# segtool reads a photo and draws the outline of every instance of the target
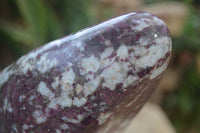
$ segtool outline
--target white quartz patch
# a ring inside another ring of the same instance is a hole
[[[73,83],[74,78],[71,73],[72,73],[72,71],[68,71],[68,72],[63,73],[63,77],[62,79],[66,81],[63,81],[63,86],[61,87],[62,89],[61,96],[59,97],[55,97],[55,95],[47,86],[42,80],[38,86],[38,87],[37,91],[42,95],[46,97],[48,97],[49,101],[50,101],[48,105],[48,109],[49,108],[57,109],[58,105],[59,105],[64,108],[65,107],[71,107],[72,103],[72,99],[69,96],[69,95],[72,91],[72,88],[70,83]],[[60,81],[56,81],[54,82],[58,82]]]
[[[35,51],[34,51],[23,56],[15,63],[18,65],[19,65],[21,70],[20,71],[24,73],[27,73],[28,70],[32,70],[33,69],[33,65],[35,62],[36,58],[39,53],[37,50]]]
[[[31,95],[28,99],[30,105],[33,105],[33,101],[36,97],[36,95]]]
[[[20,95],[19,98],[19,102],[21,102],[27,97],[24,95]]]
[[[70,83],[68,84],[73,84],[73,83],[75,76],[75,72],[74,74],[73,69],[68,70],[70,71],[65,71],[62,75],[62,80],[65,84]]]
[[[101,73],[100,77],[104,78],[104,83],[103,81],[102,87],[107,87],[111,89],[112,90],[114,90],[116,86],[118,83],[122,83],[125,78],[127,74],[128,69],[126,64],[124,63],[122,63],[114,62],[110,67],[106,69]]]
[[[60,82],[62,93],[61,91],[61,95],[58,97],[54,97],[50,99],[50,103],[48,104],[48,108],[55,109],[57,109],[59,104],[62,108],[69,107],[71,107],[73,105],[78,107],[81,106],[86,103],[87,100],[84,98],[75,98],[73,101],[72,99],[69,95],[73,93],[73,89],[75,88],[72,87],[73,81],[74,83],[75,73],[74,74],[73,69],[70,68],[70,70],[64,72],[62,75],[61,81],[59,81],[59,77],[55,78],[55,80],[52,84],[52,86],[57,87],[59,84]],[[77,94],[81,92],[83,90],[82,87],[83,86],[77,85],[78,86],[74,89],[76,90]]]
[[[100,67],[100,63],[97,57],[94,57],[94,55],[90,56],[92,57],[85,58],[81,61],[80,68],[81,66],[80,72],[82,75],[87,74],[89,72],[93,72],[93,73],[98,71],[99,67]]]
[[[83,91],[83,87],[79,84],[78,83],[75,89],[76,93],[79,94]]]
[[[61,126],[61,130],[62,129],[66,130],[67,129],[70,127],[66,124],[61,124],[60,128]]]
[[[122,59],[128,58],[129,57],[128,48],[127,46],[123,45],[122,45],[118,48],[117,52],[117,56],[121,58]]]
[[[73,105],[79,107],[83,105],[87,102],[87,99],[83,97],[81,98],[79,98],[75,97],[73,101]]]
[[[43,54],[45,55],[42,55],[38,61],[36,61],[36,66],[40,73],[44,73],[48,71],[52,68],[56,66],[58,63],[56,59],[55,58],[51,59],[50,60],[47,56],[47,54]]]
[[[58,105],[59,105],[63,108],[67,107],[71,107],[73,101],[72,100],[69,96],[70,91],[68,92],[69,91],[64,91],[62,92],[60,97],[54,98],[51,99],[49,104],[48,105],[49,108],[53,109],[57,109]]]
[[[101,53],[100,58],[100,68],[102,69],[107,67],[113,63],[115,59],[115,57],[113,58],[107,58],[110,56],[112,56],[110,55],[114,52],[114,48],[112,47],[108,47]]]
[[[13,70],[7,70],[11,67],[9,67],[5,68],[1,73],[0,71],[0,87],[8,80],[10,76],[14,73]]]
[[[36,123],[40,124],[45,122],[47,119],[47,115],[46,117],[45,113],[41,112],[43,111],[37,110],[33,112],[33,117],[35,118],[36,122]]]
[[[82,51],[86,50],[84,48],[84,43],[83,45],[84,42],[80,40],[76,40],[72,42],[73,45],[81,51]]]
[[[85,83],[83,88],[85,89],[83,91],[85,96],[86,97],[96,91],[97,88],[99,84],[100,80],[99,76],[98,78],[95,79],[87,82],[88,83]]]
[[[53,67],[55,67],[58,63],[56,59],[54,58],[49,59],[47,56],[48,56],[48,53],[43,54],[42,56],[37,59],[37,55],[39,54],[39,50],[35,50],[37,51],[34,51],[28,54],[23,56],[17,61],[17,65],[19,65],[20,72],[24,73],[25,75],[30,69],[30,71],[34,69],[37,69],[40,73],[44,73],[48,71]]]
[[[15,124],[14,124],[12,125],[11,126],[11,127],[13,131],[18,133],[18,131]]]
[[[38,86],[38,87],[37,91],[43,96],[49,97],[53,96],[53,95],[52,91],[48,88],[45,82],[41,81]]]
[[[67,96],[63,95],[58,99],[58,103],[61,107],[65,108],[63,107],[71,107],[72,103],[72,99],[70,98],[66,95]]]
[[[23,130],[26,130],[30,127],[26,124],[25,124],[22,126]]]
[[[93,73],[89,73],[85,75],[86,80],[93,80],[94,78],[94,74]]]
[[[50,85],[54,88],[52,89],[56,89],[59,85],[60,81],[59,83],[59,77],[57,77],[53,80],[55,81]]]
[[[107,46],[111,46],[112,45],[110,40],[105,40],[105,45]]]
[[[60,131],[62,130],[56,129],[56,133],[63,133]]]
[[[74,84],[75,74],[72,68],[70,68],[70,69],[61,74],[61,80],[59,80],[59,77],[56,77],[54,82],[52,84],[52,88],[53,86],[55,90],[57,88],[60,83],[61,87],[61,92],[60,96],[56,97],[55,96],[49,99],[50,101],[49,105],[48,103],[48,108],[55,109],[57,109],[59,105],[63,108],[67,107],[71,107],[73,105],[79,107],[86,103],[87,100],[84,98],[75,98],[73,101],[72,99],[69,95],[73,94],[73,89],[75,89],[76,93],[78,94],[83,90],[82,86],[78,84],[76,88],[74,88],[72,86],[73,82]]]

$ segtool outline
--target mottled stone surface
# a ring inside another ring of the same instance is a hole
[[[157,86],[161,76],[168,64],[171,50],[171,41],[168,29],[163,21],[148,13],[139,12],[128,14],[112,19],[93,27],[81,31],[73,35],[67,36],[49,43],[23,56],[17,61],[4,69],[0,76],[0,132],[9,133],[87,133],[102,132],[111,133],[118,129],[126,126],[128,121],[136,114]]]

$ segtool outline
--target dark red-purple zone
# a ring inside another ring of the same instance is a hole
[[[113,92],[108,88],[102,88],[100,85],[97,91],[93,95],[97,99],[92,100],[91,96],[88,97],[88,101],[83,107],[77,107],[73,106],[62,109],[60,107],[56,110],[51,109],[47,121],[41,124],[36,124],[35,120],[32,116],[32,114],[35,110],[39,110],[35,106],[29,105],[28,100],[32,95],[36,95],[36,97],[33,101],[33,105],[42,105],[42,111],[45,112],[45,109],[48,103],[48,99],[43,97],[36,90],[38,85],[42,80],[46,83],[48,88],[58,96],[61,95],[53,89],[52,90],[51,84],[54,80],[55,77],[59,76],[68,68],[68,64],[65,62],[72,62],[73,64],[72,68],[76,74],[75,82],[73,85],[75,89],[77,84],[83,85],[87,81],[84,76],[81,75],[79,71],[78,64],[83,58],[88,57],[94,54],[98,58],[107,46],[105,44],[105,40],[110,40],[113,47],[116,49],[122,44],[129,45],[139,45],[138,41],[140,37],[144,36],[152,39],[152,35],[156,32],[159,36],[168,36],[169,33],[165,25],[161,26],[155,25],[138,32],[132,30],[130,25],[137,25],[132,23],[130,18],[139,19],[136,15],[133,15],[128,18],[112,26],[120,29],[112,28],[102,29],[102,32],[95,35],[91,34],[81,38],[82,39],[86,53],[72,46],[71,41],[66,42],[59,47],[57,46],[45,51],[36,58],[39,58],[43,53],[49,52],[48,57],[50,59],[55,58],[58,60],[59,64],[44,74],[41,74],[36,68],[24,75],[15,73],[1,88],[0,93],[0,106],[3,107],[5,96],[11,104],[12,110],[12,114],[7,111],[0,113],[0,117],[1,121],[0,124],[2,132],[9,133],[11,130],[11,125],[15,123],[18,132],[22,132],[22,128],[23,124],[34,125],[34,128],[29,128],[36,133],[43,133],[50,132],[54,133],[56,129],[60,129],[63,133],[65,131],[59,128],[62,123],[66,123],[70,127],[67,131],[74,133],[85,132],[89,133],[89,131],[94,132],[98,126],[98,122],[96,119],[100,113],[107,112],[114,112],[114,114],[118,114],[128,116],[128,113],[131,113],[135,106],[139,104],[143,105],[146,100],[152,92],[153,88],[157,85],[157,79],[153,80],[146,79],[140,83],[131,85],[125,93],[122,89],[122,84],[118,84]],[[145,84],[151,84],[153,87],[148,88],[143,95],[139,98],[137,102],[132,105],[128,108],[124,107],[124,104],[133,100],[140,92],[139,87]],[[86,116],[80,124],[76,124],[68,122],[64,122],[62,119],[63,115],[69,118],[77,119],[78,113]],[[141,78],[150,73],[149,72],[156,66],[143,69],[138,73],[133,73],[129,72],[128,74],[137,74]],[[169,52],[164,59],[160,59],[159,64],[163,64],[169,56]],[[19,95],[26,95],[25,99],[21,102],[19,102]],[[117,111],[113,108],[118,105],[121,105]],[[13,69],[18,69],[14,63],[13,65]],[[127,112],[126,115],[119,111],[123,112],[123,110]],[[107,105],[100,105],[103,101]],[[88,36],[93,36],[89,41]],[[96,74],[98,74],[103,70],[99,70]],[[154,45],[153,43],[149,42],[149,45]],[[70,57],[69,53],[74,53]],[[95,102],[98,106],[93,106]],[[72,98],[79,95],[75,94]],[[127,35],[120,36],[125,33]],[[27,133],[31,131],[26,130]],[[82,92],[79,96],[83,95]],[[134,113],[138,111],[133,111]]]

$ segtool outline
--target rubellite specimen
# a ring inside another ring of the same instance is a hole
[[[142,12],[137,12],[121,16],[107,21],[94,27],[83,30],[77,33],[54,41],[27,54],[14,63],[4,69],[0,75],[0,132],[5,133],[91,133],[100,132],[110,133],[119,131],[118,129],[122,128],[127,125],[128,121],[137,113],[156,87],[160,79],[163,72],[166,68],[169,60],[171,49],[171,40],[168,29],[163,21],[151,14]]]

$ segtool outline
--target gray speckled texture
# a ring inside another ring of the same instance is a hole
[[[37,49],[30,52],[3,70],[0,76],[0,132],[9,133],[104,133],[110,133],[119,131],[126,126],[130,118],[134,117],[157,86],[162,75],[168,64],[171,51],[171,40],[168,29],[164,22],[151,14],[142,12],[136,12],[127,14],[110,20],[72,35],[67,36],[49,43]]]

